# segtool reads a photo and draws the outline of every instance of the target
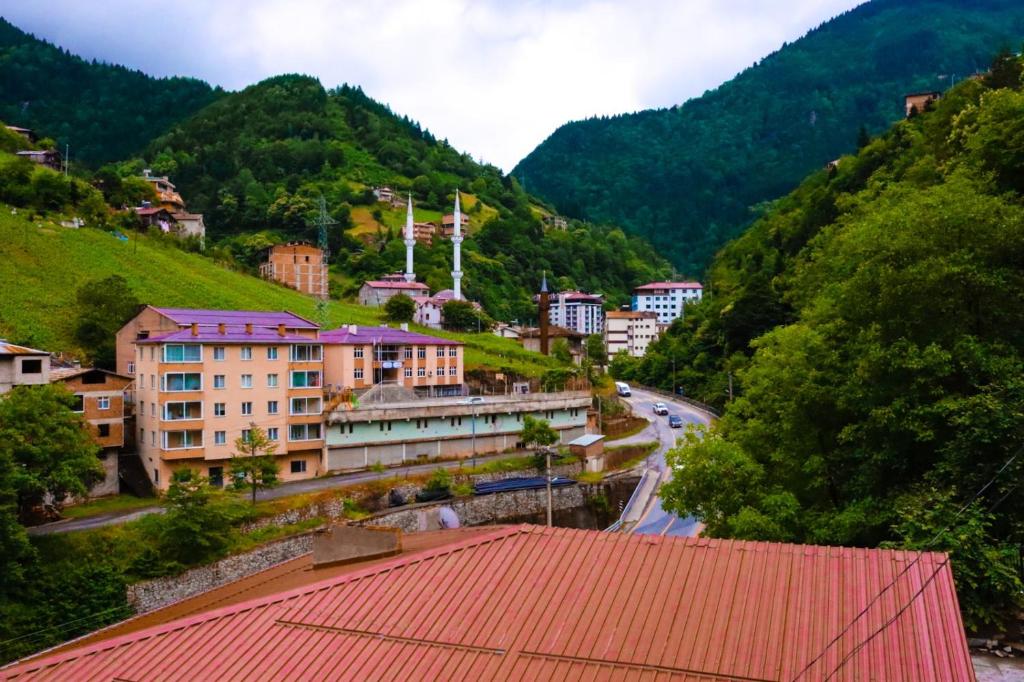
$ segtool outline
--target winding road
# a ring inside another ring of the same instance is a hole
[[[674,429],[668,426],[668,416],[654,415],[653,407],[656,402],[665,402],[669,409],[669,414],[680,415],[685,424],[708,424],[712,417],[707,413],[686,403],[645,390],[632,388],[632,396],[623,399],[634,408],[634,413],[651,421],[650,425],[639,433],[614,444],[623,444],[658,441],[660,446],[648,459],[645,465],[645,477],[638,486],[638,493],[624,512],[622,530],[630,533],[681,536],[696,536],[703,527],[695,517],[681,518],[662,508],[661,499],[658,493],[662,484],[670,479],[671,473],[665,459],[666,452],[674,446],[683,429]],[[654,477],[654,483],[646,484],[648,477]]]

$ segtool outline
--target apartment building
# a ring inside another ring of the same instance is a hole
[[[23,385],[41,385],[49,382],[49,356],[48,352],[11,343],[0,338],[0,395],[10,391],[14,386]]]
[[[549,308],[549,318],[550,324],[574,331],[585,336],[603,333],[604,323],[603,296],[577,291],[555,293],[551,298]]]
[[[235,452],[235,439],[245,437],[254,424],[260,427],[275,444],[281,478],[289,480],[313,477],[321,471],[322,449],[321,417],[323,397],[324,355],[316,324],[290,313],[174,309],[147,307],[118,333],[118,366],[129,370],[135,378],[134,392],[138,453],[155,486],[165,490],[173,470],[183,467],[197,468],[215,484],[224,483],[228,461]]]
[[[656,313],[659,322],[663,324],[670,324],[676,319],[683,316],[684,308],[686,304],[694,303],[702,299],[702,284],[695,282],[655,282],[634,288],[631,307],[633,311],[651,311]]]
[[[604,336],[607,352],[610,357],[624,350],[630,355],[636,357],[641,357],[645,354],[650,343],[659,337],[658,326],[658,316],[656,312],[650,311],[611,311],[606,314]]]
[[[326,299],[328,295],[328,287],[327,266],[321,249],[307,242],[292,242],[273,246],[268,249],[265,261],[259,266],[262,278],[274,280],[308,295]]]

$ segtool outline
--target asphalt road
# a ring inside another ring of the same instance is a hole
[[[438,468],[457,468],[461,465],[472,465],[472,459],[466,459],[447,462],[419,464],[379,471],[366,471],[288,482],[267,490],[262,490],[257,493],[257,501],[270,500],[293,495],[328,490],[379,479],[429,473]],[[163,507],[155,505],[151,507],[122,512],[114,512],[76,519],[63,520],[31,527],[27,529],[30,535],[38,535],[86,530],[125,523],[149,514],[165,512]],[[498,454],[478,457],[476,462],[481,463],[493,460],[507,458],[508,454]]]
[[[673,447],[684,429],[674,429],[668,426],[668,416],[655,415],[653,409],[655,402],[665,402],[669,409],[669,415],[678,414],[686,424],[707,424],[710,420],[710,415],[685,403],[673,400],[651,392],[633,388],[631,397],[624,398],[633,407],[635,415],[650,418],[651,424],[640,433],[615,443],[646,442],[657,440],[660,447],[648,458],[647,467],[659,472],[659,485],[645,503],[645,508],[640,518],[629,531],[633,533],[681,536],[696,536],[703,526],[693,517],[681,518],[663,509],[658,491],[660,485],[671,478],[671,472],[666,464],[665,453]]]

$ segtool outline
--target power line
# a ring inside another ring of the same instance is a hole
[[[910,563],[901,571],[854,617],[846,627],[827,644],[823,650],[792,678],[792,682],[796,682],[827,654],[830,649],[852,628],[857,621],[866,615],[873,605],[922,559],[926,551],[938,541],[945,533],[949,531],[962,514],[986,491],[1017,458],[1024,449],[1023,445],[1004,464],[985,485],[980,488],[957,512],[951,521],[933,537]],[[861,643],[854,647],[851,651],[829,675],[825,680],[829,679],[848,661],[850,657],[884,630],[902,614],[924,590],[948,562],[948,557],[940,564],[918,592],[888,621]]]

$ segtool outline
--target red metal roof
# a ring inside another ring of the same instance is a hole
[[[423,551],[284,593],[245,602],[0,671],[6,679],[98,680],[267,680],[271,679],[562,680],[789,681],[918,555],[909,552],[619,534],[520,525]],[[932,682],[974,679],[949,566],[944,554],[926,553],[801,680],[823,680],[849,652],[921,590],[921,594],[884,632],[854,654],[832,679],[845,681]]]

